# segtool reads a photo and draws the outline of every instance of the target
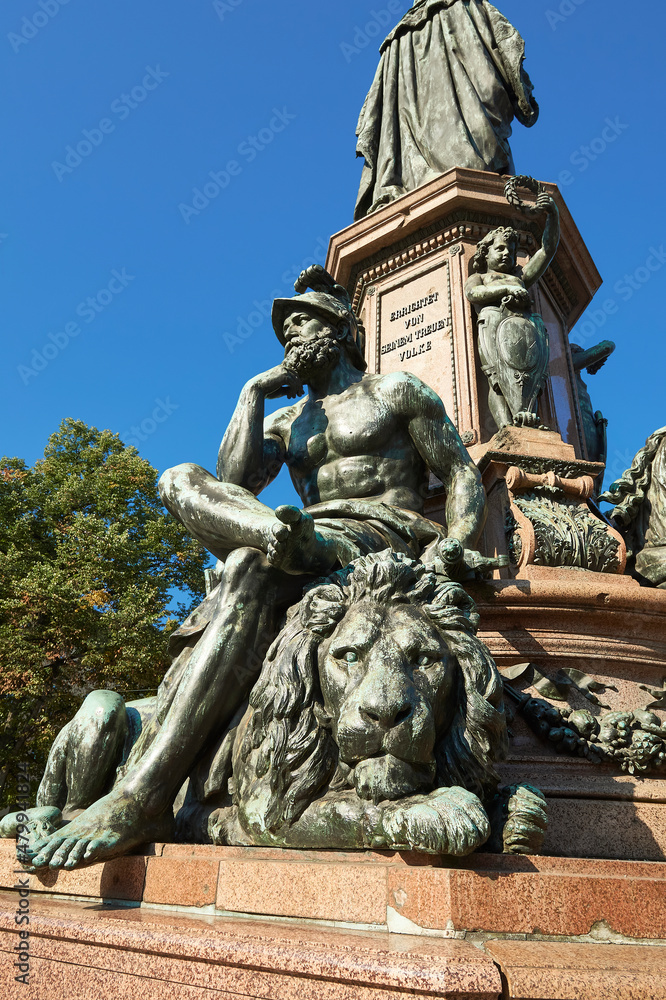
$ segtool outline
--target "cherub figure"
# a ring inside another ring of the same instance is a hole
[[[546,272],[556,254],[560,236],[559,213],[556,203],[548,193],[541,193],[534,207],[548,214],[541,247],[523,268],[517,263],[518,233],[511,227],[495,229],[479,242],[472,266],[473,272],[465,286],[466,297],[477,309],[479,348],[482,368],[490,383],[489,407],[498,429],[511,425],[539,427],[540,423],[537,413],[539,396],[545,384],[550,356],[548,333],[540,315],[534,312],[529,290]]]

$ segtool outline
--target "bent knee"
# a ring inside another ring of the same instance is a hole
[[[72,722],[77,726],[81,724],[88,725],[92,722],[98,729],[107,729],[126,724],[126,709],[124,699],[115,692],[107,690],[99,690],[91,693],[87,696]]]
[[[202,475],[206,477],[211,476],[201,467],[192,463],[184,463],[164,472],[158,482],[158,488],[162,501],[166,504],[185,488],[190,487],[201,480]]]
[[[224,580],[228,582],[245,580],[249,574],[253,577],[261,576],[268,573],[270,569],[266,556],[261,550],[249,547],[244,547],[231,551],[224,564]]]

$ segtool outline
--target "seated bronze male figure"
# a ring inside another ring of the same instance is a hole
[[[295,297],[274,302],[273,327],[286,352],[282,363],[245,385],[220,449],[216,477],[195,465],[182,465],[164,474],[159,488],[167,508],[224,564],[219,585],[174,637],[175,658],[126,763],[109,777],[110,790],[59,830],[34,842],[25,854],[36,867],[69,868],[122,854],[143,843],[174,836],[174,802],[186,779],[239,712],[259,674],[265,652],[276,637],[287,609],[299,601],[308,582],[366,555],[388,550],[463,580],[485,562],[473,551],[485,520],[485,497],[481,480],[438,396],[416,377],[404,371],[383,376],[365,373],[363,337],[346,292],[319,266],[302,274]],[[289,506],[271,510],[256,498],[286,464],[305,509]],[[430,470],[446,486],[446,528],[432,522],[422,514]],[[305,397],[264,419],[265,400],[280,397]]]

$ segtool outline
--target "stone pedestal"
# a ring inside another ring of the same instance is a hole
[[[558,189],[545,185],[560,209],[563,237],[553,265],[533,292],[533,307],[544,317],[552,350],[548,378],[538,413],[548,431],[511,427],[498,432],[488,406],[488,386],[478,356],[476,319],[463,291],[477,243],[495,227],[511,225],[520,233],[519,263],[535,252],[541,237],[539,222],[517,214],[506,201],[501,178],[457,168],[332,237],[326,266],[349,291],[366,330],[368,369],[374,373],[410,370],[438,392],[483,478],[490,513],[479,547],[484,554],[509,556],[509,565],[490,582],[469,586],[481,614],[481,635],[500,668],[531,662],[551,682],[562,668],[578,670],[602,685],[595,706],[576,688],[553,707],[631,712],[651,702],[643,686],[662,688],[666,671],[666,593],[643,588],[626,575],[626,545],[596,507],[593,496],[605,469],[588,454],[568,336],[602,282]],[[395,873],[399,916],[423,928],[481,933],[485,952],[495,957],[502,974],[504,997],[666,997],[666,976],[660,971],[654,979],[629,942],[641,937],[637,921],[652,905],[642,890],[666,861],[666,772],[642,778],[580,759],[558,756],[552,744],[538,740],[519,714],[512,722],[511,750],[499,769],[503,784],[528,782],[542,789],[548,799],[549,823],[544,859],[475,859],[447,869],[419,868]],[[442,485],[432,478],[425,508],[431,519],[445,523]],[[540,935],[574,937],[592,933],[620,946],[537,941]],[[657,908],[666,906],[666,883],[652,883]],[[616,936],[624,891],[629,924]],[[498,940],[494,934],[527,935],[526,941]],[[664,951],[656,947],[646,956],[660,965]],[[522,693],[543,699],[543,692],[523,685]],[[665,928],[654,925],[654,938],[664,944]],[[596,899],[603,915],[589,921]]]
[[[29,986],[14,981],[19,928],[14,919],[20,901],[13,841],[0,841],[0,997],[10,1000],[104,997],[238,998],[349,1000],[448,998],[452,1000],[614,1000],[666,998],[666,776],[641,779],[584,760],[560,757],[515,717],[509,758],[499,766],[502,784],[530,782],[546,793],[550,819],[544,858],[477,854],[462,860],[385,852],[321,852],[158,844],[145,853],[78,871],[29,875]],[[538,223],[516,215],[505,199],[503,181],[490,174],[457,168],[332,237],[326,268],[349,290],[365,328],[370,372],[412,371],[438,392],[481,471],[490,502],[482,552],[513,557],[496,580],[469,586],[481,614],[481,635],[500,668],[530,661],[549,680],[563,667],[575,667],[605,686],[599,700],[614,710],[636,710],[649,700],[640,685],[659,687],[666,672],[666,591],[644,590],[624,574],[625,545],[592,507],[592,485],[604,468],[588,457],[568,335],[602,282],[557,188],[546,185],[561,209],[562,239],[556,260],[532,295],[550,335],[551,362],[539,416],[550,432],[510,428],[498,433],[488,408],[488,386],[479,362],[474,315],[463,291],[476,245],[492,228],[510,224],[519,230],[521,262],[536,251],[541,234]],[[547,543],[525,498],[533,492],[537,499],[556,495],[576,534],[576,552],[594,545],[613,553],[605,562],[581,556],[564,564],[547,556]],[[433,480],[425,508],[431,518],[444,522],[442,485]],[[590,706],[577,690],[569,700],[577,709]]]
[[[470,454],[482,472],[489,501],[489,520],[479,548],[486,555],[511,556],[512,565],[497,577],[528,576],[534,567],[568,567],[621,575],[626,567],[626,549],[620,536],[605,524],[589,501],[605,466],[589,460],[568,334],[602,283],[599,275],[557,187],[545,185],[560,209],[562,238],[555,260],[532,294],[534,310],[542,315],[551,341],[549,373],[539,406],[540,420],[549,431],[510,427],[499,432],[488,407],[489,386],[479,360],[476,319],[463,291],[478,242],[497,226],[512,225],[519,233],[519,262],[524,263],[540,246],[541,230],[532,217],[520,215],[505,199],[503,180],[490,174],[456,168],[332,237],[326,267],[348,290],[366,331],[366,355],[369,372],[412,371],[440,395]],[[424,510],[434,521],[444,522],[444,500],[440,486],[433,479]],[[554,497],[552,482],[529,483],[533,476],[557,476],[560,493]],[[553,497],[562,516],[554,531],[548,521]],[[531,505],[536,517],[525,511]]]
[[[493,436],[489,442],[470,447],[470,455],[479,467],[488,499],[488,519],[479,545],[485,554],[509,556],[509,567],[496,573],[497,577],[531,578],[535,570],[589,570],[607,575],[623,575],[627,562],[627,550],[621,535],[603,520],[597,507],[591,501],[595,488],[595,482],[604,470],[604,465],[577,458],[573,445],[565,443],[558,432],[508,426]]]
[[[369,371],[381,373],[402,369],[414,372],[439,394],[465,442],[470,447],[487,443],[498,430],[487,409],[488,385],[479,363],[473,311],[463,292],[477,242],[499,225],[511,225],[519,230],[521,263],[540,246],[541,230],[529,217],[517,216],[504,197],[504,181],[491,174],[456,168],[332,237],[326,267],[349,291],[366,330]],[[551,352],[550,373],[539,411],[543,423],[559,433],[578,459],[587,459],[568,335],[601,284],[600,277],[558,189],[553,185],[544,185],[559,204],[563,235],[556,260],[533,293],[536,310],[542,314],[550,336]]]
[[[417,997],[456,1000],[496,1000],[500,998],[600,1000],[661,997],[666,976],[666,948],[653,943],[666,935],[666,865],[478,855],[450,864],[439,858],[371,852],[309,852],[159,845],[147,855],[122,859],[77,872],[30,877],[29,985],[14,982],[13,951],[19,939],[14,917],[20,899],[17,892],[0,890],[0,996],[5,1000],[58,1000],[97,997],[195,1000],[217,997],[347,1000],[397,1000]],[[0,887],[16,884],[11,842],[0,842]]]
[[[613,711],[629,712],[646,706],[652,699],[642,686],[661,688],[666,672],[666,592],[646,589],[627,577],[583,571],[532,567],[528,578],[469,586],[481,614],[480,634],[500,668],[529,662],[552,681],[562,668],[573,668],[589,675],[605,686],[595,697]],[[498,769],[503,783],[529,782],[542,789],[549,802],[549,826],[544,847],[545,853],[583,857],[666,860],[666,771],[643,777],[625,774],[611,767],[557,754],[552,745],[537,738],[519,714],[512,722],[509,758]],[[549,700],[557,708],[590,709],[596,717],[605,712],[574,689],[560,701]],[[543,694],[533,686],[522,689],[543,700]]]

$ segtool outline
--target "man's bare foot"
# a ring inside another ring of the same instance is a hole
[[[333,567],[338,556],[333,543],[316,532],[314,519],[308,514],[291,505],[277,507],[275,513],[279,523],[273,527],[267,555],[269,563],[275,568],[292,575],[328,573]]]
[[[26,810],[8,814],[0,822],[0,838],[10,838],[15,839],[27,824],[42,824],[45,831],[50,833],[52,829],[60,825],[63,819],[61,811],[55,807],[47,806],[45,807],[34,807]]]
[[[120,785],[61,829],[31,844],[21,852],[19,860],[36,868],[71,869],[127,854],[135,847],[158,840],[168,840],[173,830],[173,815],[171,807],[158,817],[152,818],[146,817],[135,796],[124,793]]]

